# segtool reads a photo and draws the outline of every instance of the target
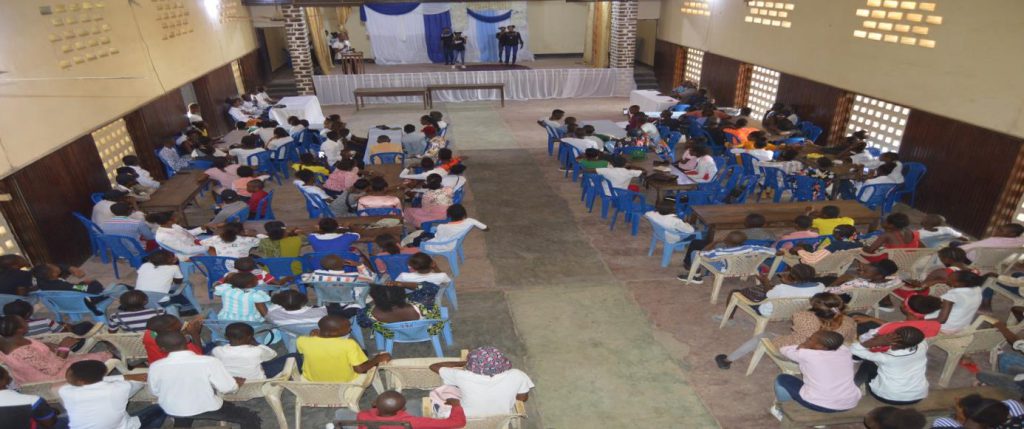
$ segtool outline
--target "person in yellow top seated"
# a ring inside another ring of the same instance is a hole
[[[391,356],[387,352],[380,353],[370,360],[356,341],[350,338],[351,328],[349,320],[339,315],[327,315],[318,321],[318,328],[311,331],[309,336],[299,337],[296,341],[297,351],[303,355],[302,375],[307,381],[320,382],[350,382],[382,363],[390,362]]]
[[[300,162],[292,165],[292,169],[296,172],[303,170],[308,170],[316,174],[320,174],[326,176],[330,175],[330,170],[323,166],[314,154],[306,152],[301,154],[300,158]]]
[[[817,231],[819,235],[832,235],[836,226],[843,225],[855,226],[855,219],[848,217],[841,217],[839,208],[833,205],[823,206],[820,213],[815,217],[812,211],[808,214],[814,217],[811,227]]]
[[[371,146],[369,150],[371,156],[378,153],[403,153],[403,148],[400,143],[391,142],[390,137],[382,135],[377,138],[377,143]]]

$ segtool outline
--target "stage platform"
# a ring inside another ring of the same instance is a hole
[[[631,69],[591,68],[583,64],[581,58],[554,58],[519,63],[515,67],[494,63],[467,64],[467,69],[456,69],[440,64],[381,65],[366,64],[366,74],[354,75],[340,74],[340,69],[334,68],[338,73],[313,76],[317,94],[322,105],[355,105],[354,90],[364,88],[426,87],[430,85],[453,84],[478,84],[505,83],[505,99],[510,100],[603,97],[627,97],[636,86]],[[460,90],[456,91],[434,91],[433,101],[454,102],[489,100],[499,100],[499,93],[493,90]],[[368,104],[420,103],[419,97],[377,97],[366,100]]]

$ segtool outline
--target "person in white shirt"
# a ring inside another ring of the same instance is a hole
[[[289,127],[289,133],[294,137],[298,133],[305,131],[306,127],[302,124],[300,119],[296,116],[290,116],[287,120]]]
[[[198,103],[190,103],[187,107],[186,117],[189,123],[192,124],[197,122],[201,122],[204,120],[200,114],[200,107]]]
[[[420,245],[427,245],[428,249],[439,251],[446,251],[455,247],[455,244],[439,245],[431,245],[431,242],[441,242],[450,240],[454,238],[460,237],[466,234],[475,227],[483,231],[489,230],[486,225],[473,218],[469,218],[465,208],[460,204],[454,204],[448,207],[446,214],[450,221],[446,223],[438,225],[435,230],[434,237]]]
[[[242,100],[242,105],[240,106],[243,112],[248,115],[254,117],[260,116],[262,108],[261,110],[252,98],[250,94],[241,94],[240,96]]]
[[[128,192],[112,189],[105,192],[102,200],[95,204],[91,215],[91,219],[97,226],[105,224],[115,216],[111,209],[114,204],[120,203],[131,204]],[[145,216],[141,211],[135,210],[127,217],[138,220],[145,220]]]
[[[940,330],[941,334],[955,334],[961,331],[972,323],[982,303],[983,288],[981,287],[986,278],[967,270],[960,270],[949,275],[946,283],[952,288],[941,296],[942,302],[942,309],[929,314],[924,318],[938,320],[942,325]]]
[[[899,161],[897,152],[887,152],[879,155],[879,161],[886,163],[891,163],[895,165],[892,171],[888,175],[894,184],[895,183],[901,184],[904,182],[903,171],[903,164]]]
[[[565,112],[559,109],[554,109],[550,117],[537,119],[538,124],[558,130],[564,131],[564,127],[560,121],[564,118]]]
[[[511,363],[500,350],[494,347],[480,347],[470,351],[465,362],[444,362],[431,365],[430,370],[440,374],[443,384],[459,388],[461,396],[461,404],[467,418],[473,418],[507,414],[513,412],[516,401],[527,401],[534,384],[527,374],[512,367]]]
[[[256,412],[223,400],[218,394],[231,393],[237,390],[244,379],[232,377],[221,361],[214,357],[197,355],[185,347],[189,343],[183,334],[174,331],[160,334],[156,339],[157,346],[169,356],[150,364],[147,381],[151,393],[157,397],[158,403],[165,413],[175,418],[175,425],[179,427],[191,427],[192,420],[207,420],[222,421],[240,424],[244,428],[261,428],[261,419]]]
[[[718,170],[713,158],[711,157],[709,148],[702,144],[695,144],[689,148],[689,154],[697,160],[692,170],[684,167],[686,160],[680,159],[676,164],[673,172],[677,177],[677,183],[682,184],[706,183],[712,181],[717,174]]]
[[[273,132],[275,136],[270,140],[266,142],[266,147],[268,150],[275,151],[282,146],[293,142],[293,139],[284,128],[280,127],[276,127]]]
[[[603,146],[603,142],[599,143],[586,138],[586,132],[581,128],[576,128],[572,137],[565,137],[561,138],[561,141],[574,147],[582,154],[589,148],[597,149],[600,150]]]
[[[759,284],[754,286],[735,290],[729,295],[738,294],[752,301],[761,303],[757,308],[758,313],[764,316],[770,316],[773,312],[773,304],[766,300],[792,298],[807,298],[809,304],[809,299],[817,294],[825,291],[825,285],[816,280],[816,271],[812,266],[798,262],[777,276],[779,281],[774,283],[767,275],[761,274],[757,276]]]
[[[57,418],[58,412],[40,396],[21,393],[14,389],[13,381],[6,368],[0,366],[0,413],[4,419],[5,427],[29,428],[33,427],[46,428],[56,427],[60,423]]]
[[[601,138],[595,135],[596,129],[591,125],[585,125],[581,128],[584,129],[585,139],[590,140],[597,144],[599,150],[604,147],[605,143]]]
[[[261,380],[274,377],[282,371],[288,358],[295,358],[299,360],[297,367],[301,367],[301,357],[297,353],[284,355],[279,357],[273,349],[256,341],[253,327],[245,323],[238,322],[228,325],[225,329],[225,337],[230,344],[215,347],[210,354],[221,361],[231,376],[245,379],[246,381]]]
[[[917,230],[920,239],[923,246],[931,248],[938,248],[943,247],[952,240],[962,238],[963,234],[959,231],[946,225],[946,219],[942,216],[938,214],[928,214],[921,220],[921,228]]]
[[[266,91],[265,87],[259,86],[254,94],[253,97],[256,101],[259,107],[264,108],[270,107],[276,104],[279,101],[272,99]]]
[[[175,142],[170,140],[167,140],[157,154],[175,173],[189,168],[190,164],[190,160],[188,156],[183,156],[179,155]]]
[[[665,236],[664,238],[667,243],[676,243],[681,240],[680,235],[685,234],[693,234],[695,230],[693,226],[678,217],[674,211],[674,206],[664,205],[660,205],[657,211],[650,211],[643,215],[653,223],[665,229]]]
[[[595,169],[595,172],[608,180],[613,188],[622,189],[627,189],[634,178],[641,177],[644,173],[642,169],[628,167],[626,159],[620,156],[616,156],[611,159],[612,167],[600,168]],[[612,190],[605,189],[606,193],[610,194]]]
[[[329,131],[326,136],[327,140],[320,144],[320,150],[325,156],[328,165],[332,166],[342,159],[342,152],[344,148],[344,144],[340,141],[340,137],[337,131]]]
[[[460,163],[451,167],[448,171],[448,175],[442,176],[442,186],[453,189],[453,191],[457,191],[463,188],[467,182],[467,180],[463,175],[466,169],[465,165]]]
[[[854,377],[855,384],[859,386],[868,383],[868,393],[883,403],[891,405],[908,405],[916,403],[927,397],[929,388],[926,374],[928,343],[924,341],[925,337],[924,332],[914,327],[906,326],[898,328],[890,334],[879,335],[850,347],[852,354],[863,359]]]
[[[147,385],[142,382],[128,379],[128,377],[144,379],[145,375],[125,376],[106,376],[107,368],[103,362],[92,360],[75,362],[68,369],[65,375],[68,383],[60,387],[58,392],[69,419],[69,429],[138,429],[142,427],[161,427],[166,417],[159,405],[151,405],[131,415],[126,410],[130,398]]]
[[[420,168],[422,172],[417,174],[412,166],[402,171],[399,176],[400,178],[410,180],[425,180],[432,174],[437,174],[443,177],[448,175],[448,171],[439,167],[435,167],[434,159],[425,157],[421,159],[421,164]]]
[[[177,219],[173,212],[164,212],[147,215],[147,221],[160,225],[155,232],[156,242],[163,248],[172,252],[179,261],[179,265],[183,278],[188,280],[196,268],[194,263],[188,260],[193,256],[207,255],[207,248],[199,244],[195,235],[204,232],[201,227],[190,231],[176,223]]]
[[[858,200],[862,202],[868,202],[874,194],[875,188],[868,188],[861,195],[861,189],[866,186],[875,185],[898,184],[891,175],[892,171],[896,169],[897,167],[895,163],[886,163],[876,169],[875,172],[874,177],[868,179],[855,185]]]
[[[260,127],[254,134],[258,136],[263,143],[265,144],[274,138],[274,134],[277,127],[278,129],[278,123],[275,121],[265,121],[260,123]]]
[[[142,264],[137,270],[137,277],[135,285],[135,290],[171,295],[160,300],[159,305],[166,307],[174,305],[187,306],[193,306],[188,297],[178,294],[184,279],[178,260],[172,252],[161,249],[150,254],[147,262]]]
[[[122,163],[126,166],[134,170],[137,176],[137,181],[142,185],[150,188],[157,189],[160,187],[160,182],[156,181],[152,176],[151,173],[141,167],[139,159],[136,155],[128,155],[122,158]]]
[[[229,150],[228,154],[235,157],[239,165],[257,167],[259,164],[258,160],[254,159],[250,163],[249,156],[267,151],[263,148],[258,146],[258,140],[256,136],[248,135],[242,138],[241,143],[241,147],[234,148]]]
[[[254,118],[244,112],[242,108],[242,100],[238,98],[234,98],[231,102],[231,106],[228,110],[228,113],[231,117],[234,122],[240,122],[247,123]]]

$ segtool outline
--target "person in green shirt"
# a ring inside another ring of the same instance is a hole
[[[578,158],[578,162],[582,169],[587,170],[593,170],[599,168],[604,168],[608,167],[608,161],[602,157],[602,153],[598,149],[589,148]]]

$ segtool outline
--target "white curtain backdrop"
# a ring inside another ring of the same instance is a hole
[[[600,97],[626,97],[636,86],[633,77],[633,70],[628,68],[609,69],[543,69],[464,72],[445,72],[390,74],[334,75],[313,75],[317,96],[323,105],[355,104],[353,90],[361,88],[423,87],[442,84],[505,83],[505,99],[512,100]],[[500,99],[497,90],[469,90],[449,91],[434,91],[434,101],[453,102]],[[421,99],[412,97],[376,97],[365,100],[369,104],[417,102]]]
[[[421,5],[409,13],[395,16],[380,14],[369,8],[365,10],[367,16],[366,27],[370,40],[376,63],[381,64],[408,64],[431,63],[427,52],[423,16],[424,5]]]
[[[420,6],[421,13],[424,15],[430,15],[442,13],[451,10],[451,3],[421,3]]]
[[[530,49],[529,40],[529,30],[526,19],[518,19],[520,14],[525,18],[526,9],[526,2],[515,2],[522,3],[522,10],[512,9],[512,14],[511,18],[495,24],[496,27],[515,25],[525,43],[524,47],[517,52],[517,62],[534,60],[534,55]],[[476,31],[476,22],[477,20],[467,14],[465,18],[466,22],[465,28],[459,31],[463,31],[467,39],[466,60],[467,63],[473,63],[480,62],[480,51],[479,46],[474,42],[477,40]],[[509,10],[495,10],[497,14],[507,13]],[[471,8],[475,3],[465,3]],[[489,37],[494,37],[493,33]]]

